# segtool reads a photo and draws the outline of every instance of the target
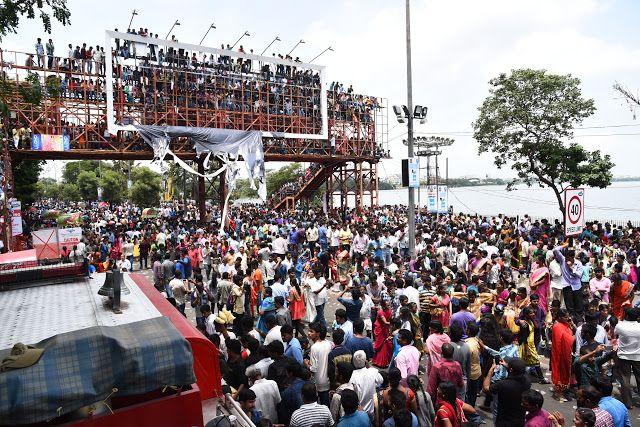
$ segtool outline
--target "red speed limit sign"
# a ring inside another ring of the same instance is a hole
[[[567,189],[565,192],[565,235],[568,236],[578,235],[582,233],[585,221],[584,218],[584,201],[585,189]]]

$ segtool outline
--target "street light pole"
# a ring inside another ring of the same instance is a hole
[[[245,31],[235,43],[231,46],[230,50],[234,50],[232,49],[239,43],[242,38],[246,36],[250,36],[250,33],[247,31]]]
[[[179,21],[177,19],[173,24],[171,28],[165,38],[166,39],[168,39],[175,26],[180,25]]]
[[[410,0],[406,0],[406,58],[407,66],[407,104],[409,115],[407,122],[408,136],[408,157],[411,158],[414,156],[413,135],[413,120],[412,116],[413,112],[412,95],[412,81],[411,58],[411,43],[410,20]],[[409,254],[411,258],[415,257],[415,190],[410,185],[408,188],[408,220]]]
[[[300,39],[287,55],[291,55],[292,52],[296,49],[298,45],[306,43],[305,42],[305,41],[301,39]]]
[[[202,45],[203,42],[206,37],[211,29],[216,29],[216,26],[212,23],[209,27],[201,40],[199,44]]]
[[[131,18],[128,26],[128,29],[131,29],[132,19],[133,21],[134,16],[138,15],[138,13],[136,9],[135,8],[132,12]]]
[[[308,62],[311,63],[312,63],[322,55],[326,52],[328,51],[332,51],[334,50],[330,45],[328,48],[324,50],[319,54]]]
[[[276,36],[262,52],[260,55],[263,56],[265,53],[274,42],[282,40],[278,37],[280,36]]]

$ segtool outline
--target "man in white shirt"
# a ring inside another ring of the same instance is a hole
[[[621,383],[621,400],[629,410],[633,407],[631,385],[630,380],[631,374],[633,371],[637,383],[640,379],[640,323],[637,322],[640,318],[640,308],[625,308],[624,320],[619,322],[615,328],[615,332],[618,336],[618,347],[614,370]]]
[[[373,397],[376,391],[376,387],[383,383],[383,379],[379,372],[376,368],[366,367],[367,356],[363,350],[357,350],[353,356],[353,360],[354,370],[350,379],[349,382],[355,385],[358,392],[359,401],[363,411],[367,412],[370,416],[373,415],[374,407]]]
[[[282,258],[284,258],[285,255],[287,251],[288,245],[288,241],[283,235],[279,235],[274,241],[272,244],[273,252],[274,253]]]
[[[314,375],[316,388],[318,392],[319,402],[324,405],[329,406],[330,402],[329,396],[330,384],[328,373],[328,356],[334,346],[330,341],[326,340],[327,330],[326,326],[319,322],[314,322],[309,325],[308,337],[313,343],[310,349],[310,356],[309,369]]]
[[[283,343],[284,347],[284,342],[281,335],[281,326],[277,324],[278,323],[274,315],[266,317],[265,321],[265,325],[268,329],[268,333],[266,335],[263,345],[266,346],[272,342],[277,340]]]
[[[559,300],[561,303],[561,307],[564,307],[564,300],[562,296],[562,292],[563,286],[561,282],[562,274],[561,266],[554,257],[549,264],[550,279],[551,285],[551,300]]]
[[[314,296],[314,303],[316,310],[316,317],[314,321],[322,323],[326,327],[326,320],[324,314],[324,307],[327,300],[326,280],[322,276],[322,272],[319,270],[315,270],[313,278],[307,279],[307,284]]]
[[[309,245],[309,249],[312,251],[314,250],[316,245],[319,238],[319,231],[314,222],[306,231],[305,233],[306,237],[306,239]]]
[[[277,410],[277,406],[280,402],[281,398],[277,383],[274,381],[263,378],[260,369],[254,367],[246,370],[246,375],[250,385],[250,389],[254,391],[256,395],[255,407],[262,412],[263,417],[268,419],[274,424],[278,424]]]
[[[420,306],[419,293],[418,289],[417,289],[408,282],[407,282],[404,289],[402,294],[406,296],[408,298],[408,302],[409,304],[414,303],[418,306],[419,309]]]

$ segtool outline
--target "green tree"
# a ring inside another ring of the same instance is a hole
[[[62,190],[61,186],[52,178],[42,178],[37,182],[36,187],[36,198],[47,198],[60,199]]]
[[[135,167],[132,171],[132,186],[129,192],[129,199],[135,204],[140,207],[153,207],[158,205],[160,199],[160,195],[162,191],[162,183],[161,176],[147,167]]]
[[[126,187],[126,180],[125,176],[109,169],[106,170],[102,169],[102,175],[99,181],[103,190],[102,197],[106,202],[115,203],[120,203],[125,199],[127,190]]]
[[[267,172],[267,196],[269,197],[284,185],[284,184],[295,181],[302,176],[304,172],[300,163],[291,163],[291,164],[274,171]]]
[[[83,170],[78,175],[76,181],[77,186],[79,190],[81,196],[83,200],[92,201],[97,199],[98,194],[97,190],[98,188],[99,180],[95,172]]]
[[[9,33],[16,33],[21,18],[25,15],[27,19],[35,19],[37,14],[42,22],[45,32],[51,34],[51,19],[52,17],[63,25],[70,25],[70,12],[67,7],[66,0],[4,0],[0,9],[0,40]]]
[[[597,150],[591,152],[576,143],[567,143],[572,139],[574,127],[595,112],[594,100],[582,98],[580,80],[569,75],[548,74],[545,70],[519,69],[508,75],[503,73],[490,81],[490,94],[479,109],[479,117],[473,124],[475,138],[479,144],[479,153],[492,152],[495,156],[494,164],[500,169],[510,164],[517,176],[506,187],[511,190],[518,180],[529,186],[551,187],[556,197],[558,206],[564,217],[564,205],[563,194],[567,187],[586,186],[604,188],[611,184],[613,164],[609,155],[603,155]]]
[[[111,167],[108,163],[90,160],[83,160],[79,161],[69,162],[65,164],[62,174],[64,182],[71,183],[76,183],[79,175],[82,171],[93,172],[97,175],[99,170],[111,169]]]
[[[43,96],[43,90],[41,82],[39,77],[37,73],[28,72],[28,74],[25,78],[24,83],[21,83],[19,87],[19,92],[24,102],[39,106],[42,100]]]
[[[73,202],[81,200],[80,192],[78,186],[73,183],[67,183],[61,185],[61,196],[64,201]]]
[[[12,169],[14,181],[14,197],[22,202],[23,205],[29,206],[34,202],[37,196],[37,186],[39,174],[41,173],[44,161],[30,160],[17,160],[12,162]]]

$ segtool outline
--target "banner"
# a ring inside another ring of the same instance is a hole
[[[82,236],[82,228],[78,227],[72,228],[62,228],[58,229],[58,241],[59,247],[65,246],[70,250],[79,243]]]
[[[60,259],[60,250],[58,244],[58,233],[56,228],[51,228],[47,229],[43,229],[32,231],[33,245],[36,251],[37,260],[50,259]]]
[[[448,212],[448,187],[445,185],[439,185],[438,188],[438,201],[437,212],[441,214],[447,214]]]
[[[70,139],[68,135],[55,135],[37,134],[32,135],[31,148],[32,150],[41,151],[65,151],[69,150],[70,146]]]
[[[413,157],[408,159],[408,187],[413,188],[420,188],[419,169],[419,157]]]
[[[22,225],[21,208],[21,202],[17,200],[13,199],[9,201],[9,208],[11,219],[11,230],[12,236],[17,236],[22,235],[23,231]]]
[[[437,209],[437,199],[436,186],[434,185],[430,185],[428,186],[427,187],[427,212],[432,213],[436,213]]]

